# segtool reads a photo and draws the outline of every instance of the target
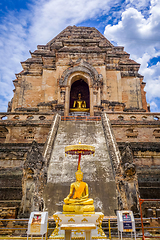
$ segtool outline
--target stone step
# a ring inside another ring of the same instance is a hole
[[[3,207],[19,207],[21,203],[21,200],[0,200],[0,206]]]
[[[58,130],[57,134],[52,151],[51,157],[49,161],[48,174],[48,178],[46,188],[45,186],[43,197],[44,197],[46,209],[45,210],[49,212],[49,216],[57,211],[62,211],[63,199],[69,194],[70,184],[75,181],[75,173],[77,170],[78,156],[65,156],[65,147],[68,145],[78,144],[80,140],[82,144],[94,145],[95,149],[95,156],[91,155],[82,156],[81,163],[81,169],[84,174],[83,181],[88,183],[90,197],[94,199],[95,211],[102,211],[106,215],[115,215],[115,210],[118,209],[116,185],[113,173],[111,161],[107,146],[101,121],[61,121]]]

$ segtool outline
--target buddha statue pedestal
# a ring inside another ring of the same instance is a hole
[[[74,112],[70,111],[69,116],[90,116],[90,112],[80,112],[76,111],[78,112],[72,111]]]
[[[86,213],[90,214],[94,213],[94,209],[95,210],[93,203],[92,205],[80,205],[82,204],[78,205],[69,205],[65,204],[64,206],[63,204],[63,213],[66,214],[88,214]]]
[[[101,225],[103,220],[104,214],[101,212],[97,212],[90,214],[91,213],[81,214],[66,214],[59,212],[58,212],[53,215],[54,221],[55,219],[56,226],[55,230],[53,232],[50,237],[52,239],[64,239],[65,237],[65,231],[61,229],[61,225],[64,230],[64,225],[71,229],[71,234],[70,239],[85,239],[86,237],[86,230],[89,226],[90,224],[95,225],[95,229],[91,229],[90,233],[91,235],[91,239],[107,239],[107,238],[102,229],[102,227]],[[71,227],[70,228],[71,224],[73,227]],[[83,227],[81,226],[82,224],[83,226]]]

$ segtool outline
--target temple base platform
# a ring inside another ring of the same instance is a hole
[[[70,237],[71,240],[78,239],[82,240],[87,239],[86,236],[86,229],[87,229],[92,225],[96,226],[91,228],[90,229],[90,238],[94,240],[95,239],[107,239],[107,238],[102,229],[101,225],[103,220],[104,214],[100,212],[90,213],[77,214],[57,212],[53,216],[54,219],[56,224],[56,227],[53,232],[49,238],[50,239],[65,239],[65,237],[66,231],[61,229],[67,229],[71,230]]]
[[[76,111],[78,112],[71,112],[70,111],[69,116],[90,116],[90,113],[88,112],[82,112],[78,111],[80,112]]]
[[[64,204],[63,207],[63,214],[85,214],[89,213],[92,214],[96,213],[94,212],[95,210],[94,205],[88,204],[89,205],[77,204],[79,205],[73,204],[68,204],[70,205]]]

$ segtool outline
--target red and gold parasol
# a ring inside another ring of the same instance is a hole
[[[74,145],[70,145],[65,147],[65,153],[68,154],[75,155],[79,155],[78,165],[77,170],[80,169],[80,165],[81,155],[90,155],[95,153],[95,147],[94,147],[90,145],[81,144],[81,142],[78,143],[80,144]]]

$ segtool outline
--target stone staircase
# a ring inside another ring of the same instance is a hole
[[[102,211],[106,216],[115,215],[115,210],[118,209],[118,194],[116,188],[114,173],[114,167],[112,166],[111,159],[106,142],[106,133],[103,127],[102,121],[57,121],[55,116],[56,123],[51,129],[45,149],[45,155],[48,156],[47,160],[48,164],[47,181],[43,194],[45,205],[45,210],[48,211],[50,216],[57,211],[62,211],[63,200],[69,193],[70,184],[75,181],[75,173],[77,168],[78,158],[77,156],[65,156],[65,146],[69,145],[78,144],[80,140],[82,144],[87,144],[95,146],[95,156],[83,156],[81,160],[81,168],[84,174],[83,181],[87,182],[89,186],[89,191],[90,197],[94,199],[95,211]],[[111,142],[109,146],[113,145]],[[47,151],[47,146],[49,143],[48,149]]]

